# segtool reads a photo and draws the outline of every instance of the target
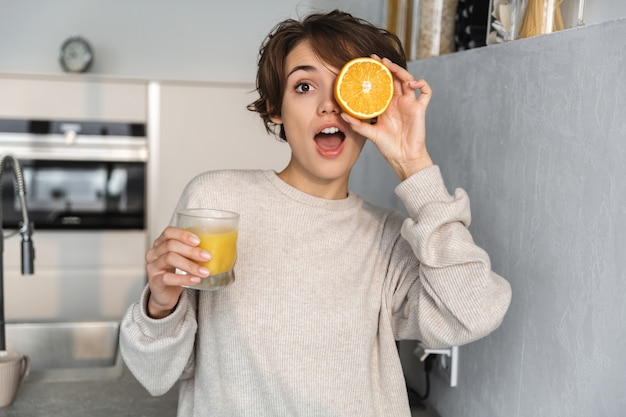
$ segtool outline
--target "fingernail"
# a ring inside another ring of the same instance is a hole
[[[200,255],[202,258],[206,260],[210,260],[211,258],[211,254],[205,251],[202,251]]]
[[[201,278],[197,277],[191,277],[190,280],[192,283],[196,284],[200,282],[201,282]]]
[[[194,235],[193,235],[189,237],[189,240],[192,244],[196,245],[200,243],[200,238]]]
[[[199,270],[200,275],[204,276],[208,276],[210,273],[210,272],[207,268],[201,267]]]

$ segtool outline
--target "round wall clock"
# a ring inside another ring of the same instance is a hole
[[[61,46],[59,59],[62,69],[67,72],[80,73],[87,71],[93,62],[94,55],[91,47],[87,40],[79,36],[72,36],[65,41]]]

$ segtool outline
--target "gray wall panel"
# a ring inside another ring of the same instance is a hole
[[[434,160],[441,165],[448,188],[463,187],[468,191],[472,204],[473,221],[471,228],[476,241],[490,253],[494,270],[510,280],[513,288],[513,302],[502,327],[487,338],[461,348],[459,386],[451,389],[435,376],[431,400],[443,417],[466,416],[496,417],[511,416],[626,416],[626,357],[622,355],[626,339],[626,199],[626,20],[620,20],[412,63],[409,68],[418,77],[426,77],[435,91],[427,116],[428,144]]]

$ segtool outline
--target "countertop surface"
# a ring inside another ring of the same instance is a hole
[[[47,417],[51,416],[70,417],[123,417],[130,416],[135,417],[176,416],[178,396],[178,387],[176,386],[163,396],[153,397],[141,386],[128,369],[124,367],[122,375],[118,378],[96,381],[66,382],[34,381],[25,381],[20,388],[12,405],[0,408],[0,417]]]
[[[125,366],[120,377],[97,381],[66,382],[34,381],[26,380],[20,388],[13,404],[0,409],[0,417],[48,417],[52,416],[65,417],[176,417],[178,397],[178,385],[174,386],[169,392],[162,396],[153,397],[143,388]],[[426,404],[422,403],[409,395],[413,417],[438,417],[437,413]]]

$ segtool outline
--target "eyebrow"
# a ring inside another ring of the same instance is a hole
[[[287,78],[288,78],[294,73],[300,70],[305,71],[315,71],[317,70],[315,66],[309,65],[300,65],[295,67],[287,74]]]

